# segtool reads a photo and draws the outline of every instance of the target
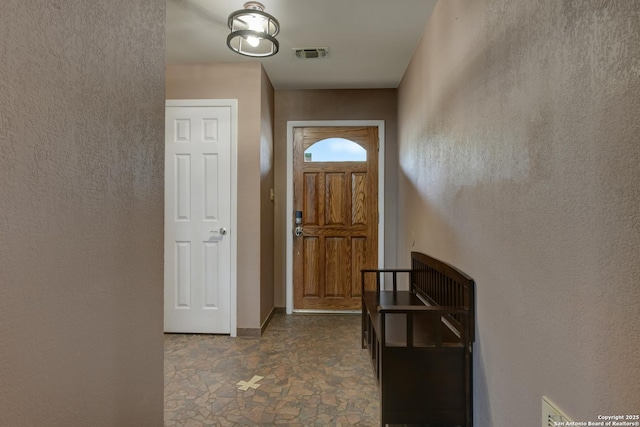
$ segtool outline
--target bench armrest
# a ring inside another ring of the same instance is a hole
[[[365,277],[367,273],[375,273],[376,277],[376,292],[381,292],[381,276],[386,273],[391,273],[393,281],[393,291],[397,291],[397,273],[411,273],[415,270],[407,268],[393,268],[391,269],[361,269],[361,288],[364,292],[365,288]]]
[[[444,314],[468,314],[469,310],[463,307],[426,306],[421,306],[409,305],[405,306],[393,305],[378,305],[377,310],[380,314],[393,313],[403,313],[426,312]]]

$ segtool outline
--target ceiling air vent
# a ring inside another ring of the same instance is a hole
[[[323,58],[328,55],[328,47],[324,47],[320,48],[293,48],[294,54],[298,59],[306,59]]]

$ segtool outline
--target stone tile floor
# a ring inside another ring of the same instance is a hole
[[[276,314],[261,338],[233,338],[226,336],[169,334],[165,336],[165,427],[182,426],[375,426],[379,425],[378,393],[367,352],[360,348],[360,315],[292,315]],[[243,381],[246,389],[241,391],[239,381]]]

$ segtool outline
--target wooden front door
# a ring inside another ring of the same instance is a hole
[[[378,234],[378,127],[301,127],[294,128],[293,165],[294,187],[294,211],[301,211],[301,232],[294,236],[293,255],[294,309],[331,310],[359,310],[361,302],[360,268],[377,268]]]

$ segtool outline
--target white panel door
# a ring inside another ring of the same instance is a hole
[[[170,106],[167,101],[165,127],[165,273],[164,296],[165,314],[164,318],[165,332],[231,334],[231,233],[235,231],[231,229],[231,154],[232,116],[230,106]]]

